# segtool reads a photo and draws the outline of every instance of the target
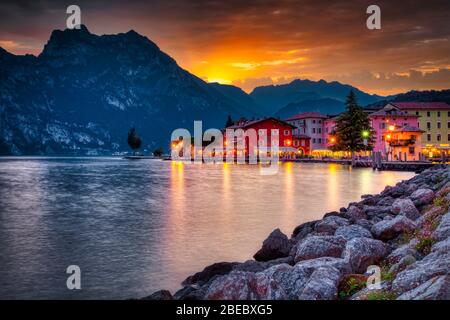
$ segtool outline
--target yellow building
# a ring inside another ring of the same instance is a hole
[[[419,120],[418,127],[424,131],[422,135],[422,153],[431,158],[437,158],[443,156],[450,156],[450,105],[444,102],[392,102],[391,104],[408,113],[419,115]]]

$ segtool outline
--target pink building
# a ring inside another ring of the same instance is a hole
[[[399,132],[401,128],[406,127],[410,129],[418,129],[418,120],[419,116],[415,114],[409,114],[392,105],[388,104],[382,109],[370,114],[371,125],[375,132],[375,138],[374,151],[382,151],[383,156],[387,156],[389,149],[389,142],[385,139],[391,137],[390,132]],[[415,143],[409,147],[415,148]],[[416,147],[420,149],[420,144]]]
[[[331,147],[335,142],[335,139],[334,134],[336,125],[337,117],[336,115],[335,117],[331,117],[325,120],[324,121],[323,140],[325,141],[325,145],[327,149]]]

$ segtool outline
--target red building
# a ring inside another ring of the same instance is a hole
[[[271,139],[272,129],[277,131],[279,143],[279,149],[281,156],[288,157],[292,157],[298,155],[305,155],[310,153],[310,138],[303,134],[293,134],[293,131],[296,127],[284,121],[272,117],[268,118],[248,121],[249,120],[241,120],[226,129],[232,129],[234,130],[241,129],[245,132],[250,129],[254,129],[257,137],[257,141],[259,141],[261,135],[266,134],[267,136],[267,147],[270,148],[271,144]],[[245,143],[246,154],[248,154],[249,143],[247,137]],[[233,142],[237,143],[240,141],[236,140]]]

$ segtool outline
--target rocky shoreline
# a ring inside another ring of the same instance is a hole
[[[277,229],[270,234],[252,260],[241,263],[235,262],[222,262],[211,265],[184,280],[182,289],[173,294],[166,290],[158,291],[143,299],[162,300],[174,299],[181,300],[240,299],[263,300],[331,300],[335,299],[350,300],[381,300],[450,299],[450,167],[441,165],[426,170],[407,181],[403,181],[392,187],[388,186],[379,195],[362,195],[362,200],[336,212],[327,213],[321,220],[304,223],[295,228],[290,238]],[[379,266],[381,283],[377,289],[369,289],[366,284],[369,277],[368,266]]]

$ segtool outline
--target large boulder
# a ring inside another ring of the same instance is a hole
[[[415,223],[411,220],[404,216],[399,215],[393,219],[389,220],[384,220],[377,223],[373,225],[371,231],[375,238],[383,240],[389,240],[394,238],[403,233],[408,232],[412,232],[416,227]]]
[[[287,298],[283,289],[273,278],[269,277],[263,273],[243,272],[235,271],[227,275],[219,277],[212,281],[207,290],[205,295],[205,299],[210,300],[283,300]]]
[[[417,242],[415,238],[408,243],[400,246],[393,251],[386,257],[386,261],[391,265],[396,264],[402,260],[404,258],[408,256],[412,256],[417,259],[423,258],[421,256],[421,255],[416,248]]]
[[[446,275],[448,272],[450,257],[450,253],[446,253],[435,251],[427,255],[421,260],[414,263],[398,274],[393,282],[392,286],[395,291],[399,293],[403,293],[411,290],[423,284],[432,278],[439,276]]]
[[[445,275],[434,277],[425,282],[416,288],[404,293],[397,298],[399,300],[450,300],[450,275]]]
[[[215,276],[227,274],[232,271],[234,266],[238,264],[237,262],[219,262],[206,267],[201,271],[194,274],[185,279],[182,283],[183,286],[186,286],[194,284],[202,285],[207,282]]]
[[[313,259],[323,257],[340,257],[345,246],[346,242],[345,238],[338,236],[311,236],[304,239],[298,243],[294,259],[295,264],[299,261]]]
[[[368,219],[372,220],[376,218],[381,218],[381,219],[388,214],[392,213],[391,212],[391,206],[382,206],[376,205],[378,206],[363,206],[363,210],[364,212],[368,217]]]
[[[262,261],[248,260],[242,263],[239,263],[233,266],[233,271],[241,271],[256,272],[260,272],[275,265],[287,263],[286,264],[292,265],[294,264],[294,260],[292,256],[290,256],[267,261]]]
[[[371,221],[364,219],[363,219],[356,221],[356,223],[355,224],[360,226],[370,231],[374,223]]]
[[[367,216],[365,212],[361,209],[356,206],[353,205],[349,207],[346,214],[352,222],[353,221],[357,221],[363,219],[367,219]]]
[[[361,237],[372,238],[372,235],[369,230],[359,225],[355,224],[356,225],[343,226],[338,228],[335,233],[335,236],[341,236],[347,240],[352,240],[350,239]]]
[[[314,228],[318,221],[309,221],[311,222],[307,222],[300,225],[295,228],[291,236],[294,241],[298,241],[304,238],[309,234],[314,231]]]
[[[304,299],[308,300],[329,299],[335,299],[337,296],[337,289],[341,278],[346,274],[350,273],[350,268],[347,262],[340,258],[323,257],[315,259],[302,261],[292,267],[288,265],[278,265],[264,271],[264,274],[274,279],[283,289],[289,299]]]
[[[441,241],[446,239],[450,237],[450,212],[449,212],[442,216],[442,217],[438,226],[434,232],[433,233],[433,238],[437,240],[437,241]]]
[[[267,261],[279,258],[288,256],[291,248],[291,243],[286,235],[281,232],[280,229],[275,229],[268,237],[263,243],[262,248],[254,255],[254,259],[258,261]]]
[[[424,188],[422,188],[415,191],[415,192],[411,194],[410,198],[414,203],[417,206],[422,206],[428,204],[432,202],[435,196],[434,192],[430,189]]]
[[[412,220],[416,220],[421,215],[411,199],[396,199],[392,206],[392,213],[396,214],[397,215],[399,214],[404,216]]]
[[[315,226],[315,231],[321,233],[325,233],[331,235],[333,235],[338,227],[346,225],[349,225],[350,223],[347,219],[337,216],[329,216],[318,222]]]
[[[379,263],[389,252],[389,248],[386,244],[381,241],[367,238],[353,238],[347,242],[345,249],[342,255],[343,259],[348,262],[351,267],[353,272],[358,273],[363,273],[367,271],[368,266]]]
[[[301,300],[332,300],[337,298],[338,288],[342,275],[339,270],[333,267],[323,267],[315,270],[311,275],[304,287],[298,298]]]

